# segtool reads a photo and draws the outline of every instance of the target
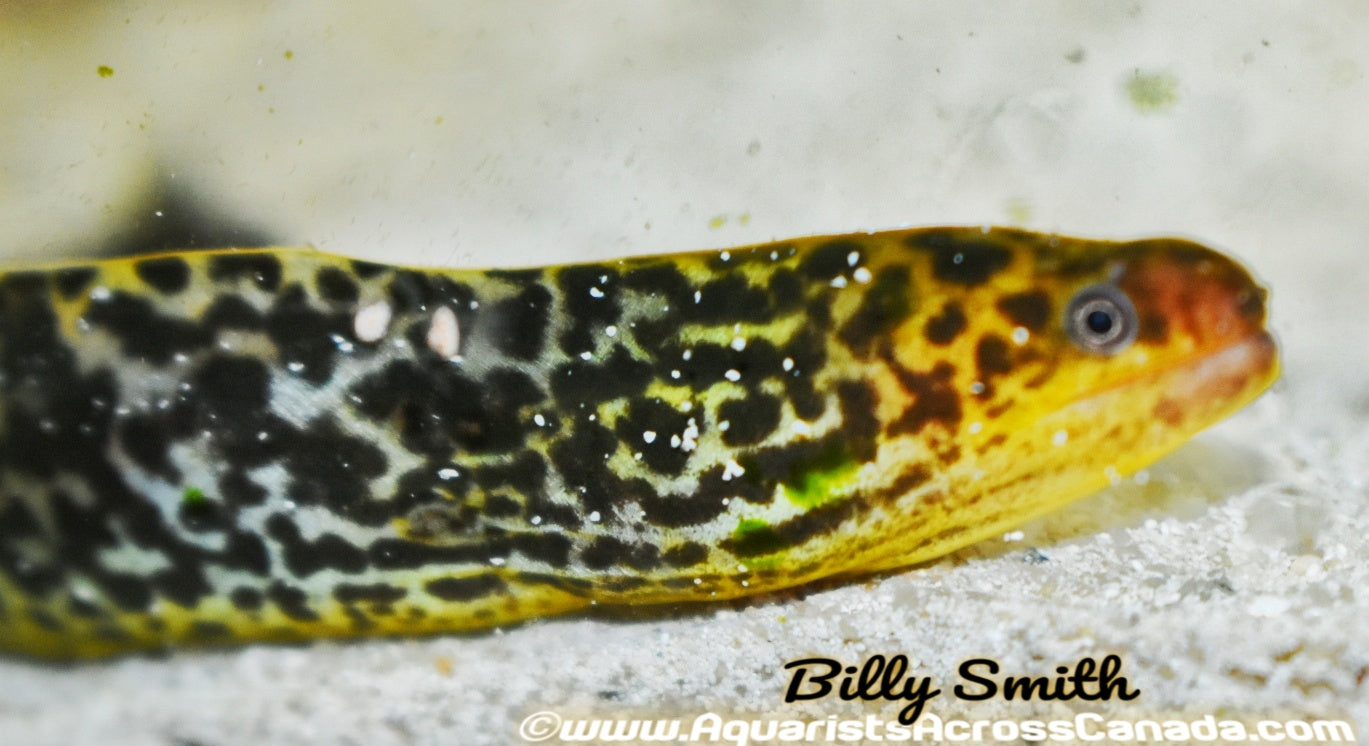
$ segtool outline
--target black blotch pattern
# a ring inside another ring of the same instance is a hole
[[[658,547],[652,544],[644,543],[632,544],[624,542],[612,536],[605,535],[598,537],[580,553],[580,559],[589,569],[602,570],[614,566],[622,566],[641,571],[647,571],[658,567],[661,561]]]
[[[1012,322],[1033,332],[1040,332],[1049,323],[1052,311],[1051,299],[1044,291],[1030,291],[1003,297],[997,304],[999,310]]]
[[[687,541],[669,548],[662,555],[663,564],[676,568],[687,568],[704,562],[708,556],[708,549],[701,544],[691,541]]]
[[[868,461],[874,458],[876,450],[876,437],[881,426],[876,414],[878,395],[870,384],[860,381],[843,381],[836,387],[842,415],[843,431],[846,438],[846,445],[852,457],[858,461]]]
[[[204,326],[216,332],[225,328],[252,330],[263,328],[264,320],[260,312],[239,295],[233,294],[222,294],[213,302],[205,312],[202,321]]]
[[[167,256],[142,260],[135,263],[135,272],[142,281],[163,294],[172,295],[180,292],[188,286],[190,275],[190,267],[183,258]]]
[[[471,601],[486,596],[506,591],[507,587],[503,580],[493,575],[478,575],[466,577],[449,577],[436,579],[427,583],[424,588],[430,595],[443,600],[455,602]]]
[[[852,268],[847,257],[853,252],[863,255],[864,246],[858,242],[847,239],[836,239],[813,249],[802,261],[799,270],[806,276],[814,280],[828,281],[840,275],[845,276],[849,274]]]
[[[93,267],[74,267],[57,271],[54,276],[56,286],[59,293],[65,300],[73,300],[82,294],[90,284],[98,275],[98,270]]]
[[[582,352],[594,350],[596,340],[604,327],[618,323],[622,312],[620,299],[621,287],[617,271],[606,267],[595,265],[566,266],[558,273],[557,280],[563,296],[563,307],[571,323],[560,335],[559,344],[565,355],[578,357]]]
[[[889,428],[892,434],[919,433],[930,423],[939,423],[949,431],[957,427],[962,417],[962,410],[959,397],[951,381],[955,371],[954,366],[945,361],[938,362],[931,371],[924,373],[909,371],[891,359],[891,367],[903,386],[915,399]]]
[[[270,254],[251,253],[218,255],[210,259],[208,269],[210,278],[217,282],[234,282],[247,278],[260,289],[269,292],[275,292],[279,287],[284,273],[280,261]]]
[[[350,392],[358,411],[377,422],[387,421],[397,414],[400,418],[400,440],[406,449],[433,459],[447,459],[455,452],[485,453],[512,450],[523,443],[532,424],[522,414],[523,409],[542,402],[546,395],[525,373],[511,369],[497,369],[480,381],[469,377],[460,367],[443,360],[434,359],[425,361],[399,360],[359,381]]]
[[[370,498],[368,481],[384,474],[387,462],[383,452],[371,442],[343,431],[336,422],[330,418],[313,421],[306,429],[283,434],[281,446],[284,466],[289,476],[287,496],[301,505],[325,505],[336,512],[345,512]]]
[[[367,558],[364,551],[334,534],[324,533],[313,541],[304,539],[295,523],[287,516],[277,513],[268,518],[265,525],[266,533],[282,545],[285,566],[295,577],[304,578],[322,570],[332,569],[351,574],[359,573],[367,568]]]
[[[717,422],[725,421],[729,423],[727,430],[721,434],[725,443],[732,446],[741,446],[755,444],[765,439],[778,427],[781,415],[782,401],[777,397],[764,393],[753,393],[745,398],[726,400],[718,406]]]
[[[158,418],[148,415],[133,415],[120,422],[118,428],[121,447],[138,466],[172,484],[180,483],[182,477],[181,473],[169,460],[170,439],[165,428]]]
[[[856,514],[862,502],[853,500],[840,500],[813,508],[805,513],[764,529],[749,532],[741,537],[731,538],[723,542],[725,547],[741,558],[761,556],[802,544],[816,537],[833,532],[840,524]]]
[[[694,287],[686,277],[677,269],[669,264],[661,263],[638,268],[623,275],[623,286],[652,297],[664,299],[673,310],[681,310],[693,303]]]
[[[266,598],[276,605],[285,615],[298,621],[316,621],[319,617],[317,613],[308,606],[306,594],[301,590],[278,581],[272,583],[267,589],[265,593]]]
[[[950,343],[964,331],[967,325],[967,320],[960,305],[953,301],[949,301],[943,305],[939,314],[929,319],[924,330],[925,337],[934,345],[944,346]]]
[[[771,319],[769,297],[764,290],[750,285],[745,276],[738,274],[729,274],[707,282],[699,288],[699,300],[695,302],[692,296],[679,309],[684,319],[704,324],[761,323]]]
[[[266,333],[278,350],[279,359],[284,363],[293,363],[301,367],[297,374],[313,384],[323,384],[330,378],[339,350],[333,337],[352,338],[353,317],[346,312],[326,313],[312,307],[303,288],[296,283],[282,291],[265,315]]]
[[[84,318],[92,326],[105,329],[119,340],[123,354],[136,359],[144,359],[156,365],[166,365],[176,353],[190,353],[213,343],[213,336],[209,329],[188,320],[159,313],[148,300],[117,290],[108,299],[90,304]]]
[[[315,280],[320,296],[325,300],[331,303],[346,306],[355,304],[359,297],[359,289],[355,282],[347,273],[337,267],[325,266],[316,271]]]
[[[378,263],[361,260],[351,260],[351,267],[354,274],[361,279],[370,279],[376,277],[390,269],[387,265]]]
[[[259,611],[264,603],[264,598],[262,593],[256,589],[243,586],[234,589],[229,595],[230,602],[237,608],[244,611],[252,612]]]
[[[402,539],[384,538],[373,541],[367,549],[368,560],[375,568],[383,570],[414,569],[429,565],[488,562],[491,557],[507,555],[509,548],[507,543],[492,542],[450,546],[430,544]]]
[[[627,415],[619,418],[615,426],[618,437],[634,451],[643,453],[643,461],[652,471],[669,476],[677,476],[683,471],[689,460],[689,453],[670,444],[671,435],[680,435],[687,426],[690,416],[658,398],[631,400]],[[655,432],[654,439],[649,444],[644,437],[644,432]]]
[[[562,409],[575,410],[582,404],[589,406],[612,399],[637,396],[644,390],[653,377],[650,363],[635,359],[622,344],[616,344],[602,363],[577,359],[559,366],[551,373],[551,390]]]
[[[941,281],[973,287],[984,283],[1010,263],[1013,256],[1009,251],[996,244],[985,241],[961,239],[951,232],[934,231],[914,234],[907,239],[910,246],[929,251],[932,255],[934,276]]]
[[[551,293],[543,285],[534,284],[524,288],[518,295],[498,302],[489,315],[490,333],[497,349],[513,358],[521,360],[533,360],[542,354],[550,322],[553,299]]]
[[[200,598],[212,594],[213,590],[204,575],[200,562],[180,563],[154,573],[150,579],[151,584],[161,596],[186,608],[195,608]]]
[[[554,533],[545,532],[533,534],[519,534],[512,537],[512,547],[519,553],[531,559],[544,562],[553,567],[563,567],[567,564],[571,547],[571,541],[564,535]]]
[[[772,273],[768,282],[768,286],[775,313],[786,313],[799,309],[804,299],[804,283],[796,271],[786,268],[779,268]]]
[[[632,494],[652,494],[653,490],[639,480],[623,480],[607,466],[607,458],[617,450],[619,442],[614,433],[600,423],[584,418],[577,420],[570,436],[553,444],[549,454],[566,487],[579,495],[586,514],[595,509],[605,514],[614,502],[631,498]]]
[[[980,398],[987,398],[991,395],[992,381],[994,377],[1006,374],[1012,371],[1013,367],[1008,343],[1001,337],[997,335],[988,335],[981,339],[976,349],[976,361],[980,383],[984,383],[985,389]]]
[[[910,295],[910,272],[908,267],[897,265],[881,269],[874,277],[860,305],[840,330],[840,337],[858,357],[869,357],[876,340],[887,335],[907,318],[912,306]]]
[[[364,584],[358,584],[340,583],[334,587],[332,594],[335,599],[341,603],[345,604],[368,603],[380,605],[390,605],[404,598],[407,594],[407,590],[386,583]]]
[[[243,570],[263,577],[269,574],[271,567],[271,560],[264,540],[255,533],[236,530],[228,536],[225,548],[218,559],[226,568]]]
[[[177,521],[188,530],[197,533],[221,531],[227,527],[226,512],[217,502],[207,498],[181,500],[177,513]]]

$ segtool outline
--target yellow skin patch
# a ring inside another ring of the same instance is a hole
[[[924,562],[1053,510],[1149,464],[1253,399],[1278,376],[1277,348],[1264,328],[1264,291],[1230,258],[1172,238],[1114,244],[999,229],[940,228],[802,239],[735,249],[516,271],[407,270],[292,249],[187,253],[8,272],[0,276],[0,649],[49,658],[93,657],[143,648],[480,629],[586,607],[704,601],[764,593],[828,577],[859,576]]]

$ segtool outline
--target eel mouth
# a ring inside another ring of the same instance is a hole
[[[1152,411],[1156,419],[1170,426],[1179,427],[1189,424],[1192,430],[1201,429],[1254,400],[1278,378],[1280,369],[1276,342],[1268,331],[1261,329],[1231,343],[1194,358],[1167,371],[1159,377],[1162,392]]]

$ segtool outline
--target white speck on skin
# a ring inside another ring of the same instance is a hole
[[[1058,447],[1065,445],[1068,440],[1068,432],[1062,429],[1055,432],[1052,437],[1052,444]]]
[[[747,343],[745,339],[741,337],[734,337],[730,344],[731,348],[737,351],[743,351],[746,347]]]
[[[1025,344],[1029,339],[1030,335],[1027,329],[1019,326],[1013,329],[1011,336],[1014,343],[1020,346]]]
[[[802,435],[811,435],[812,429],[808,422],[801,420],[796,420],[791,424],[791,429],[794,433]]]
[[[730,260],[730,251],[723,251],[720,255],[720,259],[725,262]]]
[[[859,263],[860,259],[860,255],[858,251],[853,251],[848,254],[847,259],[848,266],[855,267]]]
[[[724,377],[728,380],[734,382],[738,382],[741,378],[741,373],[735,369],[729,369],[724,373]]]
[[[730,428],[730,421],[726,420],[722,420],[718,425],[718,430],[722,432],[727,432]]]
[[[685,429],[682,434],[682,440],[680,449],[686,452],[691,452],[697,448],[697,439],[700,433],[696,422],[694,418],[690,418]]]
[[[679,435],[672,435],[670,440],[670,444],[672,448],[679,448],[682,441]]]
[[[858,282],[864,284],[870,282],[872,278],[872,275],[869,269],[865,267],[859,267],[853,273],[853,278]]]
[[[605,295],[602,289],[595,287],[591,287],[589,290],[589,295],[594,298],[603,298]]]
[[[1145,486],[1150,480],[1150,475],[1148,470],[1142,469],[1133,476],[1133,481],[1138,485]]]
[[[459,476],[459,472],[456,468],[446,467],[447,468],[440,469],[437,474],[440,479],[447,481],[458,478]]]
[[[687,400],[682,403],[680,407],[680,411],[684,412],[688,412],[692,411],[693,405],[692,401]]]
[[[975,381],[971,383],[969,388],[971,393],[975,395],[983,393],[985,389],[985,385],[979,381]]]
[[[459,353],[460,339],[460,332],[457,318],[453,310],[446,306],[440,306],[433,313],[425,339],[427,346],[434,352],[444,358],[453,358]]]
[[[695,304],[701,303],[701,291],[697,290],[694,293],[694,300]]]
[[[589,351],[585,351],[579,354],[582,360],[588,361],[593,358],[593,353]]]
[[[643,432],[643,439],[645,443],[650,444],[654,442],[657,437],[657,432],[648,430]]]
[[[724,472],[722,476],[723,481],[729,481],[734,478],[740,477],[745,474],[745,469],[738,464],[735,460],[729,459],[726,464]]]
[[[792,358],[787,357],[782,360],[782,369],[787,372],[792,370],[794,366],[794,362]]]
[[[601,518],[601,514],[597,511],[593,511],[589,514],[588,518],[590,522],[596,523],[600,522]]]
[[[845,276],[837,276],[831,280],[830,285],[835,288],[843,288],[847,286],[847,281]]]
[[[112,293],[110,289],[104,286],[97,286],[90,291],[90,297],[92,301],[99,302],[103,302],[107,301],[112,297]]]
[[[533,418],[535,424],[539,427],[544,427],[546,424],[546,420],[542,413],[536,413]]]
[[[287,369],[293,373],[298,373],[304,370],[305,366],[304,363],[297,361],[292,361],[286,364]]]
[[[618,334],[618,329],[615,325],[611,325],[605,328],[605,334],[610,337],[614,337]]]
[[[770,254],[770,259],[773,261],[778,260],[779,256],[777,251],[772,251]]]
[[[977,434],[982,431],[983,426],[981,422],[977,421],[971,423],[968,427],[968,432],[971,434]]]
[[[1026,537],[1023,531],[1018,530],[1005,533],[1002,537],[1002,541],[1011,542],[1021,541]]]
[[[498,567],[504,566],[506,562],[506,558],[498,557],[493,557],[489,560],[491,565]]]
[[[681,372],[678,370],[672,370],[670,374],[672,379],[679,379],[681,376]]]
[[[685,361],[689,361],[692,356],[692,349],[685,349],[682,354],[682,359]]]
[[[375,342],[381,339],[387,332],[393,313],[391,306],[385,301],[378,301],[358,309],[353,320],[353,331],[358,340],[364,342]]]
[[[529,520],[532,525],[540,525],[544,519],[539,515],[531,516]]]

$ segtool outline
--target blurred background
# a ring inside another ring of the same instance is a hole
[[[961,658],[982,653],[1035,673],[1073,656],[1121,651],[1154,707],[1222,706],[1366,711],[1369,464],[1365,236],[1369,236],[1369,5],[1348,0],[1315,5],[1223,2],[565,2],[65,2],[0,4],[0,255],[13,264],[189,247],[300,245],[363,258],[444,266],[526,265],[745,244],[801,235],[941,224],[998,224],[1102,238],[1183,235],[1233,253],[1272,289],[1272,324],[1284,348],[1286,376],[1271,396],[1158,467],[1150,484],[1127,485],[1027,528],[1024,538],[973,548],[922,570],[792,601],[640,623],[561,619],[488,636],[143,657],[63,671],[1,661],[0,730],[8,743],[223,743],[297,740],[339,743],[506,743],[525,713],[560,706],[606,712],[780,711],[820,718],[836,709],[783,710],[779,664],[800,656],[905,652],[945,682]],[[1056,561],[1023,563],[1028,547]]]

